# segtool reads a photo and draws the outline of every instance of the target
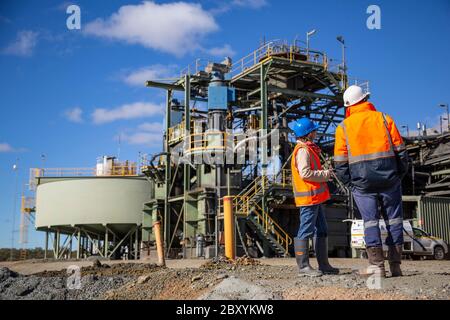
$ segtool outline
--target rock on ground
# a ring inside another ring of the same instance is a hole
[[[274,295],[261,286],[258,286],[233,276],[223,280],[210,291],[198,299],[205,300],[274,300]]]

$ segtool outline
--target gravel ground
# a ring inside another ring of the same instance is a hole
[[[376,284],[378,289],[368,289],[367,279],[360,278],[351,271],[365,265],[367,261],[358,259],[331,259],[331,263],[341,269],[341,274],[312,278],[298,275],[294,259],[248,259],[242,258],[232,263],[224,259],[204,260],[168,260],[168,268],[149,263],[133,263],[88,261],[78,262],[66,262],[62,268],[56,267],[59,262],[23,262],[0,267],[0,299],[183,299],[241,299],[245,300],[258,299],[293,299],[297,300],[342,299],[387,300],[396,299],[450,299],[450,261],[403,261],[404,277],[382,279],[378,282],[368,281],[372,285]],[[71,264],[80,265],[80,283],[74,282],[75,276],[67,273],[65,268]],[[34,265],[36,273],[25,275],[19,271],[31,269]],[[80,284],[80,289],[71,289],[76,284]]]

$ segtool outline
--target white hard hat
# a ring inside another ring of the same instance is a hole
[[[352,85],[346,89],[343,96],[344,101],[344,105],[347,107],[351,106],[361,101],[365,98],[370,94],[369,92],[365,93],[363,92],[362,88],[356,85]]]

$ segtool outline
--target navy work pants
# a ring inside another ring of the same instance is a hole
[[[365,193],[354,189],[352,192],[354,199],[364,222],[364,232],[366,247],[378,247],[382,246],[381,234],[379,226],[379,219],[383,218],[386,224],[387,236],[385,243],[388,246],[403,244],[403,222],[402,199],[402,193],[401,184],[398,184],[393,187],[384,191],[375,193]]]

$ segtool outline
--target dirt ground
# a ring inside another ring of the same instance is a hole
[[[366,260],[358,259],[330,259],[331,265],[340,268],[340,275],[325,275],[321,277],[313,278],[298,275],[294,258],[284,258],[282,259],[240,259],[233,263],[224,259],[204,260],[167,260],[167,267],[157,267],[152,259],[148,262],[136,261],[98,261],[94,263],[90,261],[36,261],[4,262],[0,263],[0,299],[222,299],[261,299],[265,300],[276,299],[317,300],[325,299],[340,300],[351,300],[450,299],[450,261],[403,261],[402,266],[405,275],[399,278],[371,279],[360,278],[352,271],[366,265]],[[74,277],[66,272],[71,265],[81,268],[79,286],[74,289],[69,283]],[[312,264],[316,268],[315,258],[311,258]]]

